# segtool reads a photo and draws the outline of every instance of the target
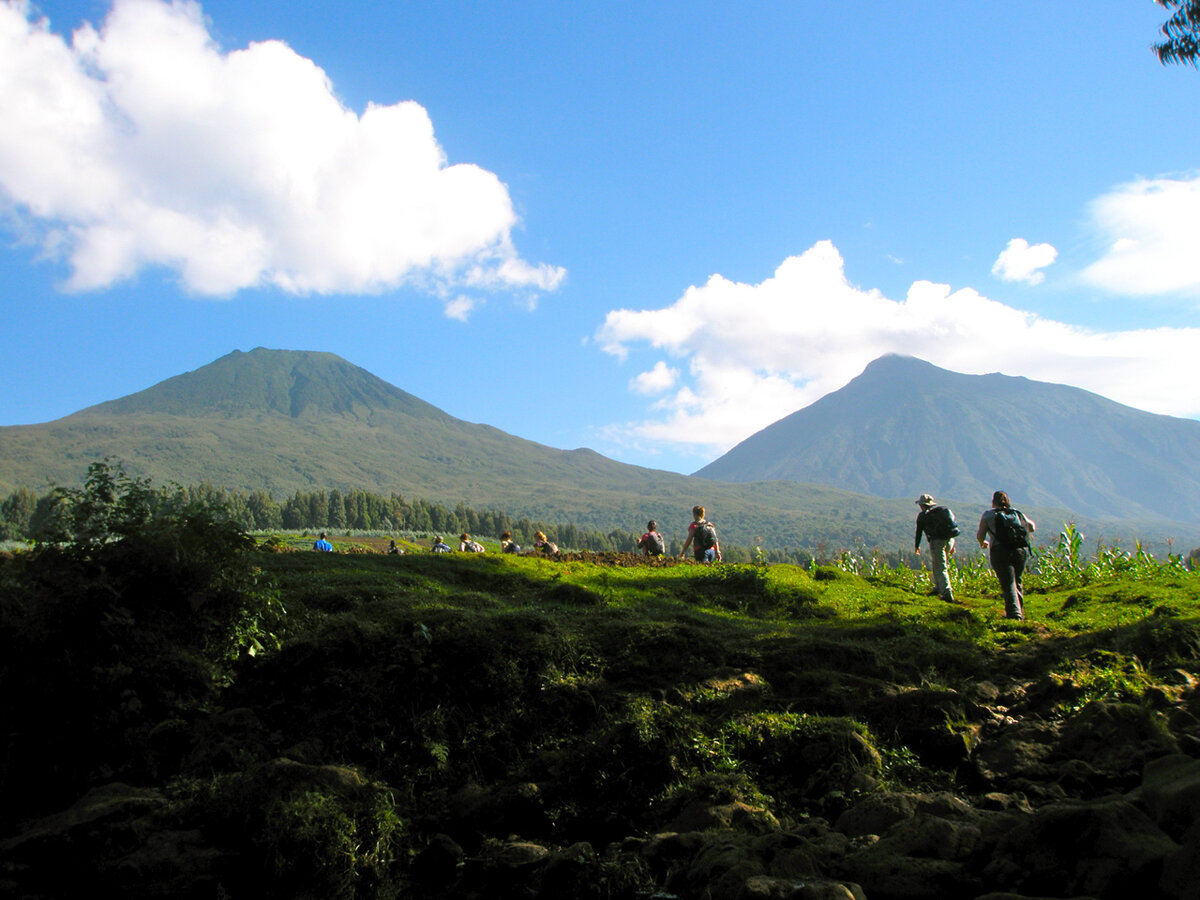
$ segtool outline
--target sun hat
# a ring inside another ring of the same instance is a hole
[[[917,505],[924,507],[925,506],[931,506],[936,505],[934,498],[929,493],[923,494],[915,501]]]

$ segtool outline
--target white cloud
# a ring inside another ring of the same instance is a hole
[[[468,320],[470,313],[479,305],[479,301],[474,298],[464,295],[460,295],[445,303],[443,311],[445,316],[449,318],[464,322]]]
[[[1200,257],[1195,250],[1200,244],[1200,176],[1189,178],[1142,179],[1120,186],[1091,204],[1092,222],[1106,243],[1105,255],[1083,271],[1083,279],[1093,286],[1111,292],[1136,296],[1164,294],[1200,294]]]
[[[660,394],[672,388],[676,383],[680,375],[679,370],[668,366],[665,362],[659,360],[652,369],[641,373],[630,381],[630,389],[637,393],[647,395]]]
[[[1057,257],[1057,249],[1047,243],[1032,245],[1022,238],[1013,238],[998,257],[992,268],[992,273],[1004,281],[1017,281],[1032,285],[1040,284],[1044,279],[1044,274],[1041,270],[1052,264]]]
[[[243,288],[270,284],[292,292],[366,292],[412,283],[443,294],[456,285],[527,292],[557,288],[566,273],[561,269],[520,259],[510,237],[518,222],[506,187],[496,175],[472,164],[448,164],[425,108],[412,101],[370,106],[360,115],[341,105],[324,70],[276,40],[225,53],[210,37],[199,5],[188,0],[116,0],[101,30],[85,25],[66,43],[21,0],[2,0],[0,12],[0,202],[38,232],[45,247],[65,256],[71,266],[69,288],[103,288],[153,265],[177,271],[185,287],[198,294],[227,295]]]
[[[596,336],[604,351],[623,359],[638,345],[647,345],[686,362],[688,375],[670,395],[653,403],[647,419],[608,430],[609,437],[620,431],[630,440],[702,447],[707,452],[721,452],[765,426],[843,386],[876,357],[893,352],[916,356],[953,371],[974,374],[997,372],[1078,386],[1141,409],[1182,416],[1200,416],[1200,396],[1190,387],[1200,381],[1200,329],[1162,329],[1101,333],[1038,317],[989,299],[968,288],[958,290],[925,281],[914,282],[901,302],[851,284],[845,277],[843,260],[833,244],[824,240],[799,256],[786,259],[771,277],[756,285],[736,283],[714,274],[703,286],[688,288],[674,304],[660,309],[611,311]]]

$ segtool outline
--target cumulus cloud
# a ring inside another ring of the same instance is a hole
[[[465,295],[459,295],[445,303],[443,311],[445,316],[449,318],[464,322],[468,320],[470,314],[480,302],[476,299]]]
[[[1047,243],[1032,245],[1022,238],[1013,238],[996,260],[992,268],[992,273],[1004,281],[1021,282],[1031,285],[1040,284],[1044,279],[1044,274],[1041,270],[1052,264],[1057,257],[1057,249]]]
[[[641,373],[631,380],[630,389],[637,393],[647,395],[659,394],[673,387],[679,378],[679,370],[668,366],[666,362],[659,360],[652,369]]]
[[[279,41],[266,41],[226,53],[211,38],[199,5],[188,0],[116,0],[100,31],[85,24],[66,42],[22,0],[2,0],[0,15],[0,202],[71,268],[70,289],[101,289],[152,266],[174,270],[189,291],[224,296],[243,288],[272,285],[294,293],[367,292],[408,284],[447,294],[456,286],[536,292],[558,288],[566,273],[559,267],[522,261],[511,240],[518,220],[506,187],[496,175],[472,164],[448,164],[425,108],[412,101],[369,106],[360,115],[340,104],[324,71]]]
[[[1111,292],[1136,296],[1167,294],[1200,294],[1200,259],[1195,250],[1200,243],[1200,175],[1190,178],[1141,179],[1118,187],[1093,202],[1090,210],[1092,222],[1106,244],[1102,257],[1083,271],[1083,279],[1092,286]]]
[[[736,283],[714,274],[704,285],[689,287],[675,303],[659,309],[611,311],[595,337],[603,349],[621,360],[646,345],[677,359],[688,372],[667,396],[654,402],[645,420],[609,429],[609,437],[693,446],[706,452],[722,452],[756,431],[845,385],[876,357],[892,352],[917,356],[949,370],[971,374],[997,372],[1078,386],[1141,409],[1176,415],[1200,416],[1200,397],[1189,387],[1200,381],[1200,329],[1161,329],[1102,333],[1043,318],[993,301],[973,290],[917,280],[899,302],[847,281],[842,257],[831,242],[824,241],[782,263],[773,276],[757,284]]]

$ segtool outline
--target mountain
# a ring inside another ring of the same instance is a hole
[[[995,489],[1007,490],[1016,505],[1062,507],[1090,517],[1159,518],[1200,524],[1200,422],[1139,411],[1077,388],[996,374],[976,376],[953,373],[912,357],[889,355],[876,360],[843,388],[761,430],[694,474],[701,477],[731,482],[785,480],[821,484],[880,497],[913,498],[923,492],[986,503]]]
[[[49,483],[80,484],[89,464],[110,455],[122,461],[130,475],[149,477],[156,483],[209,484],[243,491],[266,490],[280,500],[298,490],[330,489],[396,493],[442,503],[504,510],[512,515],[608,530],[638,531],[652,517],[673,533],[683,533],[695,502],[708,505],[725,538],[747,545],[760,538],[769,546],[847,546],[864,542],[894,548],[908,540],[912,512],[908,505],[819,486],[725,484],[620,463],[587,449],[560,450],[516,437],[490,426],[461,421],[332,353],[260,349],[229,354],[198,370],[181,374],[135,394],[93,406],[53,422],[0,428],[0,496],[20,486],[43,491]]]

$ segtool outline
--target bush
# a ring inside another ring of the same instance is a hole
[[[35,549],[6,563],[0,583],[0,687],[6,699],[8,739],[0,756],[0,787],[8,798],[4,815],[14,817],[72,799],[90,783],[117,776],[137,782],[165,763],[152,758],[145,738],[164,719],[191,717],[211,703],[241,653],[256,653],[274,642],[269,628],[282,609],[275,594],[254,565],[251,539],[216,511],[188,503],[180,491],[154,491],[147,482],[131,479],[106,461],[92,465],[83,489],[56,489],[54,509]]]

